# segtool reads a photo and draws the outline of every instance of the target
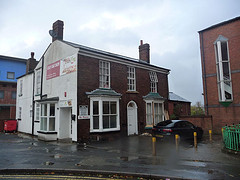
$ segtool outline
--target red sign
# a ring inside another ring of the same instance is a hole
[[[60,75],[60,61],[60,60],[53,63],[48,65],[47,68],[47,74],[46,78],[47,80],[50,79],[57,77]]]

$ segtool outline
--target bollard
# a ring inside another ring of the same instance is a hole
[[[197,132],[194,132],[194,147],[197,148]]]
[[[177,133],[175,136],[176,149],[178,152],[179,139],[179,135]]]
[[[212,130],[209,130],[209,140],[212,141]]]
[[[152,155],[155,156],[156,156],[156,137],[152,137]]]

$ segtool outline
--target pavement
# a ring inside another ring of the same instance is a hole
[[[221,136],[213,136],[212,142],[205,136],[202,141],[198,143],[198,147],[194,148],[192,142],[187,142],[181,141],[177,151],[174,139],[168,141],[157,138],[156,145],[156,156],[152,155],[152,137],[146,136],[136,136],[124,137],[109,141],[100,141],[90,142],[86,144],[81,143],[48,142],[40,141],[35,137],[18,133],[14,134],[6,134],[0,133],[0,174],[14,172],[27,172],[48,171],[69,172],[117,174],[128,175],[132,177],[142,177],[148,179],[228,179],[240,179],[240,156],[222,152],[223,146]]]

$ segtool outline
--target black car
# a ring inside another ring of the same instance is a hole
[[[183,120],[168,120],[160,122],[155,126],[153,127],[152,131],[152,135],[158,137],[167,137],[174,136],[177,134],[181,137],[179,138],[188,139],[192,139],[193,141],[194,134],[193,136],[194,132],[197,132],[197,138],[200,139],[202,138],[203,132],[202,128],[194,126],[193,124],[187,121]]]

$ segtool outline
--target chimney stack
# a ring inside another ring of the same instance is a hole
[[[146,43],[144,44],[143,45],[143,40],[140,41],[139,52],[139,59],[142,60],[147,61],[145,62],[150,63],[150,45]]]
[[[63,21],[59,20],[57,20],[54,24],[53,22],[53,27],[52,25],[54,35],[52,37],[52,42],[54,42],[56,40],[63,40],[63,28],[64,24]]]
[[[38,63],[34,57],[34,52],[31,52],[31,58],[28,59],[26,63],[26,74],[27,74],[31,71],[33,71],[37,64]]]

